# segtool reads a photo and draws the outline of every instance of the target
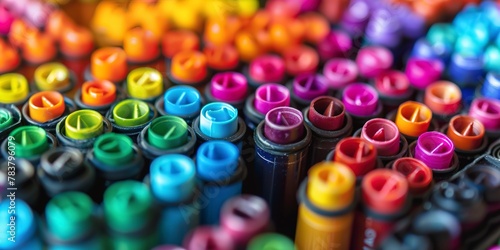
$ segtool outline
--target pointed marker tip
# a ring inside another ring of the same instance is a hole
[[[324,116],[329,117],[333,117],[335,114],[335,103],[334,101],[330,101],[330,102],[327,107],[323,113]]]
[[[461,133],[464,136],[476,136],[476,132],[474,130],[474,124],[475,126],[474,122],[470,122],[472,123],[469,123]]]
[[[386,140],[385,134],[385,130],[384,128],[380,128],[373,134],[372,139],[376,141],[380,141],[382,142]]]

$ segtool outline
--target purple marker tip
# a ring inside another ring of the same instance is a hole
[[[285,73],[285,62],[281,57],[272,55],[265,55],[258,57],[251,61],[249,68],[249,76],[256,81],[261,83],[270,82],[281,82],[284,77]]]
[[[308,100],[312,100],[317,97],[322,96],[327,94],[328,90],[327,79],[321,75],[317,74],[303,74],[295,77],[293,81],[293,91],[296,96],[302,99]]]
[[[235,72],[222,72],[224,73],[219,73],[213,76],[211,80],[211,93],[216,100],[229,102],[238,101],[245,99],[247,92],[248,85],[245,77],[243,74]]]
[[[269,83],[271,84],[265,84],[256,89],[255,95],[254,106],[258,112],[263,113],[261,114],[266,114],[272,109],[283,106],[290,106],[290,93],[288,89],[284,86],[279,84]]]
[[[441,61],[436,59],[414,58],[410,58],[407,62],[405,72],[410,82],[415,88],[420,89],[424,89],[431,84],[439,80],[444,69],[444,65]]]
[[[358,54],[356,58],[356,63],[358,66],[359,71],[362,76],[368,78],[372,78],[377,76],[387,70],[390,69],[393,63],[393,56],[391,52],[387,48],[378,46],[368,46],[360,49]]]
[[[426,26],[425,19],[421,16],[413,12],[410,8],[403,4],[399,4],[393,8],[398,19],[402,27],[402,31],[403,35],[407,37],[416,39],[423,36],[426,31]]]
[[[345,11],[341,21],[341,27],[352,35],[358,35],[364,32],[365,27],[368,22],[370,14],[370,6],[364,1],[352,1],[346,11]]]
[[[345,109],[350,114],[358,116],[366,116],[374,114],[376,112],[378,103],[378,94],[374,88],[369,85],[361,83],[357,83],[349,85],[345,88],[343,93],[342,102],[344,103]]]
[[[373,44],[381,45],[387,47],[393,48],[400,44],[401,40],[401,26],[399,20],[391,10],[386,8],[380,8],[373,11],[368,24],[365,32],[367,40],[368,40]]]
[[[348,84],[353,82],[357,79],[358,75],[358,68],[355,62],[348,59],[344,59],[336,58],[328,61],[325,65],[323,69],[323,74],[328,81],[329,88],[337,90],[341,89],[348,85]]]
[[[185,246],[187,250],[230,250],[234,249],[234,244],[229,234],[228,234],[220,228],[214,227],[203,226],[201,227],[197,227],[186,239]]]
[[[433,169],[441,170],[445,169],[449,167],[453,158],[454,150],[454,146],[452,141],[445,134],[434,131],[429,132],[425,132],[419,136],[416,144],[414,157],[419,160],[425,163],[429,168]]]
[[[352,39],[350,37],[346,32],[339,30],[333,30],[321,41],[318,43],[317,48],[318,53],[322,61],[325,61],[332,58],[344,58],[348,56],[348,52],[352,49],[353,45]]]
[[[469,115],[474,118],[480,121],[484,125],[485,129],[490,130],[496,130],[500,129],[500,101],[494,99],[486,98],[477,98],[472,101],[469,111]]]
[[[268,112],[265,118],[264,131],[264,136],[269,140],[275,143],[280,144],[288,144],[293,143],[302,139],[304,132],[303,117],[302,112],[294,108],[288,107],[278,107],[273,109]]]

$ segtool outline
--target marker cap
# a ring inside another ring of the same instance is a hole
[[[155,147],[163,150],[169,149],[176,148],[183,145],[187,142],[188,136],[187,124],[182,118],[174,116],[167,116],[169,115],[156,118],[152,121],[148,129],[148,142]]]
[[[23,58],[27,61],[34,64],[38,64],[50,61],[57,55],[57,49],[55,43],[49,35],[42,33],[38,30],[34,30],[24,34],[24,41],[21,47],[22,51]]]
[[[482,123],[474,118],[469,116],[463,115],[457,115],[450,120],[447,132],[447,135],[451,140],[455,146],[455,148],[466,151],[470,150],[474,150],[480,147],[483,141],[485,129]]]
[[[94,44],[93,37],[92,33],[86,28],[82,26],[72,25],[68,25],[64,30],[60,40],[60,48],[62,52],[66,55],[74,57],[80,57],[85,56],[90,54],[94,48]]]
[[[496,45],[490,44],[492,45],[488,45],[484,51],[484,56],[483,54],[484,61],[484,65],[485,71],[489,72],[493,71],[496,72],[500,71],[500,61],[499,63],[500,57],[500,48]]]
[[[31,32],[35,32],[36,30],[24,20],[22,19],[15,19],[11,25],[8,37],[10,44],[17,48],[22,47],[26,40],[26,33]]]
[[[208,141],[200,145],[196,154],[196,168],[198,177],[206,181],[218,181],[223,180],[231,175],[238,169],[239,148],[231,142],[214,140],[215,141]],[[220,173],[227,173],[229,176],[221,176]]]
[[[432,117],[432,112],[428,107],[423,104],[417,102],[411,101],[407,101],[399,106],[395,122],[398,127],[399,131],[403,134],[408,136],[417,137],[428,130]]]
[[[95,81],[90,81],[83,83],[81,88],[82,90],[81,98],[83,103],[90,106],[101,106],[108,105],[112,103],[116,100],[116,89],[115,85],[111,82],[106,80],[93,80]]]
[[[347,112],[357,116],[368,116],[373,114],[377,111],[378,103],[378,94],[374,88],[369,85],[361,83],[355,83],[349,85],[344,89],[343,94],[342,101],[344,105]]]
[[[483,83],[482,89],[481,90],[481,94],[485,97],[500,100],[500,74],[492,72],[489,72],[486,76],[486,78]]]
[[[29,115],[31,119],[35,121],[40,123],[44,123],[58,118],[64,114],[65,108],[64,97],[59,92],[53,91],[41,91],[43,92],[38,92],[29,98]]]
[[[377,153],[376,149],[373,144],[360,138],[354,137],[348,137],[339,141],[336,146],[335,151],[334,157],[334,161],[344,164],[350,168],[356,176],[362,176],[376,168],[377,162]]]
[[[173,86],[166,91],[164,95],[164,108],[167,114],[182,116],[199,113],[201,108],[201,99],[200,94],[198,90],[192,87],[188,86]]]
[[[249,74],[250,78],[261,83],[276,82],[280,82],[283,80],[285,73],[285,63],[281,57],[267,54],[257,57],[250,62],[249,69]]]
[[[314,126],[319,128],[323,130],[332,131],[338,130],[343,126],[345,117],[345,109],[343,103],[339,100],[333,97],[327,96],[320,96],[311,101],[311,103],[309,107],[308,118]]]
[[[0,62],[0,73],[8,72],[13,70],[17,68],[19,65],[21,61],[20,57],[16,49],[11,45],[7,42],[2,39],[0,39],[0,54],[2,54],[2,59]]]
[[[153,198],[147,186],[143,183],[131,180],[126,180],[115,183],[108,187],[104,193],[104,198],[103,203],[105,219],[108,226],[115,231],[120,232],[133,232],[141,229],[149,222],[149,218],[151,218],[151,208],[153,204]]]
[[[410,58],[407,62],[405,73],[409,80],[412,85],[413,86],[418,89],[424,89],[432,83],[439,80],[444,70],[444,65],[440,60],[434,59],[414,58]]]
[[[393,61],[393,56],[389,50],[385,47],[371,46],[367,46],[360,49],[358,54],[356,58],[356,63],[358,67],[360,75],[367,78],[372,78],[391,68]]]
[[[438,45],[446,50],[451,50],[456,41],[457,37],[457,32],[451,23],[434,23],[429,29],[426,36],[427,41],[434,46]]]
[[[389,70],[382,73],[375,77],[374,85],[379,94],[385,96],[395,97],[399,97],[406,94],[410,89],[410,83],[407,77],[403,72],[395,70]]]
[[[223,102],[214,102],[205,105],[201,110],[200,115],[200,129],[202,133],[210,137],[215,138],[224,138],[233,135],[238,129],[238,110],[231,105]]]
[[[54,41],[60,41],[65,30],[63,29],[67,27],[67,26],[71,26],[74,25],[72,21],[68,15],[62,10],[60,10],[56,9],[50,13],[45,24],[45,31],[52,37]]]
[[[147,99],[154,98],[162,94],[164,89],[163,78],[161,74],[158,70],[152,68],[146,67],[143,67],[132,70],[128,75],[127,78],[127,87],[128,95],[134,98],[141,99]]]
[[[92,53],[91,58],[91,63],[90,68],[93,78],[99,80],[108,80],[115,83],[119,82],[126,78],[127,72],[127,56],[124,50],[120,48],[116,47],[105,47],[97,50]]]
[[[356,64],[353,60],[339,58],[335,58],[326,62],[323,71],[323,76],[327,79],[329,87],[333,89],[341,89],[345,87],[356,80],[359,72]]]
[[[249,243],[247,247],[248,250],[296,250],[294,243],[286,236],[275,233],[267,233],[265,234],[261,234],[253,238]]]
[[[325,37],[329,34],[330,30],[330,25],[327,19],[323,16],[318,13],[310,12],[311,13],[306,13],[299,16],[298,18],[303,24],[305,28],[304,39],[312,43],[316,44],[325,39]]]
[[[374,211],[381,214],[392,214],[402,209],[406,202],[409,187],[406,178],[401,174],[393,170],[385,169],[376,169],[366,174],[361,184],[362,194],[364,204]]]
[[[211,93],[215,99],[225,102],[235,102],[244,100],[247,94],[248,84],[246,79],[244,75],[240,73],[236,72],[222,72],[214,75],[211,80],[210,89]]]
[[[14,15],[8,7],[3,4],[1,5],[0,6],[0,17],[1,15],[2,19],[0,19],[0,34],[3,35],[8,35],[11,26],[15,19],[15,17]]]
[[[22,200],[16,200],[15,207],[15,224],[16,222],[15,231],[16,235],[15,240],[16,242],[9,241],[6,234],[2,237],[0,243],[0,247],[4,249],[14,249],[22,247],[21,243],[26,242],[32,238],[36,233],[37,228],[35,216],[29,205]],[[1,229],[4,232],[8,232],[10,227],[10,217],[4,212],[4,216],[0,217]],[[1,211],[9,211],[10,201],[9,199],[5,199],[0,202],[0,207]]]
[[[36,126],[22,126],[13,130],[10,134],[10,136],[14,137],[16,142],[15,152],[17,157],[24,158],[40,155],[48,150],[49,146],[47,138],[47,134],[44,129]]]
[[[426,164],[430,168],[434,170],[440,170],[449,168],[453,158],[454,150],[454,146],[452,140],[445,135],[439,132],[434,131],[422,133],[419,137],[416,144],[414,158],[420,160]]]
[[[9,110],[4,108],[0,108],[0,131],[2,131],[11,126],[14,122],[14,118],[12,114]]]
[[[340,210],[345,208],[352,204],[354,200],[356,178],[352,170],[341,162],[320,162],[311,167],[308,175],[307,192],[307,196],[314,205],[325,210]]]
[[[153,60],[159,56],[159,42],[157,38],[152,31],[141,28],[134,28],[127,31],[124,38],[123,43],[123,48],[127,56],[128,61],[141,63],[142,62],[148,62]]]
[[[492,166],[484,165],[478,165],[478,166],[466,168],[463,172],[463,177],[465,182],[469,183],[475,187],[480,191],[483,196],[486,203],[498,203],[500,200],[498,193],[500,192],[500,169],[496,168]]]
[[[227,250],[234,249],[234,244],[232,238],[222,229],[218,227],[200,226],[193,230],[185,239],[185,244],[186,250],[205,250],[212,249],[223,250]]]
[[[461,91],[459,87],[453,83],[448,81],[438,81],[428,86],[425,90],[424,102],[434,113],[441,114],[453,114],[457,113],[460,109],[461,105],[462,97]]]
[[[174,55],[172,59],[171,66],[171,73],[173,78],[180,81],[190,84],[195,84],[201,81],[206,78],[207,74],[207,61],[206,57],[203,53],[196,51],[182,51]]]
[[[365,28],[370,16],[370,7],[367,1],[350,1],[348,6],[342,15],[342,19],[340,24],[343,29],[347,31],[353,36],[357,36],[364,32]]]
[[[475,98],[472,102],[470,106],[469,113],[468,115],[480,121],[487,130],[495,130],[500,129],[500,101],[494,99],[486,98]]]
[[[111,133],[107,133],[98,137],[94,143],[93,150],[94,155],[97,160],[109,166],[113,166],[119,168],[121,165],[129,163],[133,159],[134,155],[133,143],[131,139],[127,136],[122,134]]]
[[[484,65],[483,56],[464,55],[455,53],[451,56],[451,60],[448,64],[448,77],[455,83],[460,86],[475,86],[479,84],[483,81]]]
[[[61,240],[69,240],[76,239],[84,235],[89,231],[92,230],[94,222],[92,217],[92,213],[94,209],[94,205],[89,196],[83,193],[70,191],[59,194],[53,197],[48,203],[45,210],[45,215],[47,227],[51,234],[52,234]]]
[[[396,18],[397,14],[396,12],[388,8],[377,8],[371,11],[370,18],[365,31],[366,40],[371,43],[384,46],[389,48],[393,48],[399,45],[401,41],[402,37],[402,25],[399,18]]]
[[[257,111],[263,114],[268,114],[269,110],[273,109],[277,107],[288,106],[290,105],[290,93],[288,89],[284,86],[279,84],[269,83],[271,84],[266,84],[262,85],[256,90],[255,95],[254,107],[258,110]]]
[[[0,103],[6,104],[10,104],[17,103],[21,102],[27,98],[29,94],[29,85],[27,79],[23,75],[16,73],[9,73],[0,75]]]
[[[411,193],[418,194],[422,193],[429,189],[432,182],[433,178],[432,170],[423,162],[417,159],[409,157],[404,157],[396,160],[392,165],[392,169],[404,175],[407,179],[409,188]]]
[[[317,44],[317,50],[321,59],[324,61],[333,58],[344,58],[348,57],[348,52],[352,49],[353,45],[352,40],[348,34],[343,31],[339,30],[333,30]]]
[[[373,144],[377,151],[377,155],[382,156],[389,156],[396,155],[399,151],[400,134],[398,128],[395,123],[389,120],[380,118],[375,118],[366,122],[362,128],[360,137],[365,140]]]
[[[70,79],[70,75],[69,71],[63,64],[59,63],[46,63],[36,68],[34,75],[34,79],[38,89],[43,90],[53,90],[57,91],[67,89],[71,85]]]
[[[283,19],[275,19],[269,24],[269,28],[264,28],[268,33],[270,40],[270,44],[273,50],[280,52],[286,51],[288,49],[298,45],[301,41],[304,35],[305,31],[305,27],[301,20],[296,18],[285,18]]]
[[[264,46],[261,41],[258,40],[257,36],[262,34],[264,32],[256,32],[255,36],[250,30],[244,30],[237,33],[235,40],[235,45],[239,53],[240,59],[246,62],[251,60],[265,53],[267,49]],[[265,34],[261,36],[268,36]]]
[[[316,51],[313,49],[304,45],[297,45],[285,50],[283,53],[283,58],[285,63],[285,67],[288,74],[294,76],[301,74],[310,73],[314,73],[318,67],[319,61],[319,57]]]
[[[200,42],[198,36],[194,32],[187,30],[171,30],[173,31],[168,31],[163,35],[162,40],[162,51],[164,56],[168,58],[172,58],[176,54],[182,51],[193,51],[198,50],[200,46]]]
[[[234,46],[230,45],[223,45],[219,46],[208,46],[204,48],[203,52],[206,58],[207,64],[210,68],[221,71],[226,70],[233,70],[238,66],[239,62],[239,57],[238,52]]]
[[[327,95],[328,91],[328,82],[326,78],[319,74],[302,74],[296,76],[293,80],[292,85],[293,93],[298,97],[305,100],[311,100],[317,97]]]
[[[294,143],[302,139],[304,132],[303,116],[301,111],[294,108],[288,107],[278,107],[271,110],[267,113],[265,117],[264,130],[264,136],[269,140],[275,143],[280,144],[289,144]]]
[[[177,203],[185,201],[192,196],[196,186],[196,170],[194,161],[190,158],[184,155],[176,154],[168,155],[161,156],[152,161],[150,169],[150,174],[151,190],[154,196],[162,202],[173,203]]]
[[[103,116],[96,111],[92,110],[78,110],[68,115],[65,120],[65,135],[71,139],[80,140],[94,138],[98,136],[103,133]]]

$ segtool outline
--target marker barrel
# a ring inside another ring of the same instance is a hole
[[[42,202],[42,196],[40,192],[40,184],[38,180],[35,175],[36,171],[35,166],[28,161],[23,159],[17,159],[12,163],[15,163],[16,177],[16,186],[18,189],[16,192],[16,198],[24,201],[31,207],[36,210],[41,209],[40,204],[44,202]],[[2,191],[0,193],[2,197],[6,197],[10,194],[7,189],[7,180],[9,167],[15,166],[8,163],[10,161],[3,161],[3,159],[0,163],[0,175],[4,175],[5,179],[0,185]]]
[[[0,105],[0,118],[2,118],[0,124],[0,140],[3,140],[2,141],[9,135],[12,130],[19,126],[22,122],[22,115],[18,108],[14,105]]]
[[[459,160],[458,156],[456,152],[453,152],[453,155],[450,162],[448,166],[442,169],[434,168],[430,167],[427,163],[426,165],[432,169],[433,174],[433,178],[436,183],[445,180],[447,180],[452,176],[458,171],[459,171]],[[422,159],[417,158],[415,154],[415,149],[418,141],[414,141],[409,145],[408,154],[409,157],[412,157],[422,161]]]
[[[155,105],[156,110],[163,116],[168,115],[174,115],[183,118],[190,127],[193,120],[198,117],[202,106],[205,104],[204,98],[196,88],[189,86],[175,86],[168,89],[165,93],[163,98],[158,98],[158,99]]]
[[[49,110],[45,111],[41,111],[43,110],[38,111],[31,109],[30,104],[32,103],[27,103],[23,105],[22,109],[22,113],[24,118],[28,124],[42,128],[48,132],[54,133],[56,130],[57,124],[68,115],[73,112],[77,109],[77,107],[74,101],[67,97],[63,97],[64,107],[63,112],[57,117],[48,120],[44,122],[40,122],[35,120],[30,116],[30,112],[54,112]]]
[[[218,101],[228,103],[236,108],[241,111],[245,104],[245,100],[247,96],[247,90],[248,86],[247,81],[244,75],[240,73],[236,72],[225,72],[221,73],[218,73],[213,76],[210,84],[206,86],[204,92],[207,102],[207,103],[216,102]]]
[[[436,121],[432,119],[432,114],[431,110],[424,105],[417,102],[409,101],[400,105],[398,109],[388,113],[386,119],[390,120],[395,122],[400,132],[406,139],[410,144],[417,139],[419,135],[427,131],[435,131],[439,129],[439,127]],[[416,119],[413,119],[414,114]]]
[[[117,103],[110,108],[106,114],[105,117],[111,124],[113,128],[112,131],[121,134],[127,135],[136,143],[138,136],[145,127],[151,123],[157,116],[157,112],[153,105],[142,101],[130,99],[126,99]]]
[[[12,151],[16,152],[15,157],[17,159],[24,159],[28,161],[35,166],[39,164],[42,154],[52,148],[58,147],[58,142],[55,136],[37,127],[29,126],[21,126],[9,135],[16,139],[11,142],[16,143],[16,148]],[[9,141],[7,137],[2,143],[0,147],[0,154],[4,159],[8,159],[10,155],[9,152]]]
[[[417,159],[409,157],[403,157],[391,162],[386,165],[386,168],[392,169],[404,175],[408,181],[409,187],[409,191],[411,195],[413,208],[417,206],[421,206],[424,200],[430,192],[434,184],[432,170],[423,162]]]
[[[367,121],[377,117],[381,117],[383,110],[383,106],[381,100],[378,98],[378,94],[374,88],[366,84],[359,83],[357,84],[351,84],[347,86],[344,90],[342,94],[342,101],[344,104],[346,112],[352,117],[353,123],[353,130],[355,131],[363,126]]]
[[[478,120],[482,123],[485,128],[485,134],[488,138],[490,142],[500,137],[500,103],[498,100],[487,98],[475,98],[472,102],[470,106],[468,115]]]
[[[469,86],[474,87],[481,83],[484,76],[484,65],[482,57],[478,56],[466,56],[459,54],[453,54],[447,68],[447,75],[449,79],[460,87],[465,87]]]
[[[437,121],[438,125],[443,125],[447,123],[454,116],[460,113],[463,109],[462,104],[462,96],[461,91],[458,86],[451,82],[445,81],[437,81],[428,86],[422,96],[422,95],[417,96],[417,101],[423,101],[424,104],[431,109],[433,119]]]

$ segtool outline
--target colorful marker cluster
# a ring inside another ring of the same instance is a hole
[[[0,84],[0,181],[1,237],[0,249],[134,249],[205,250],[412,249],[485,249],[499,242],[500,174],[500,95],[499,4],[491,1],[385,1],[271,0],[260,10],[258,0],[227,1],[103,1],[96,4],[88,28],[76,23],[60,8],[34,0],[0,1]]]

